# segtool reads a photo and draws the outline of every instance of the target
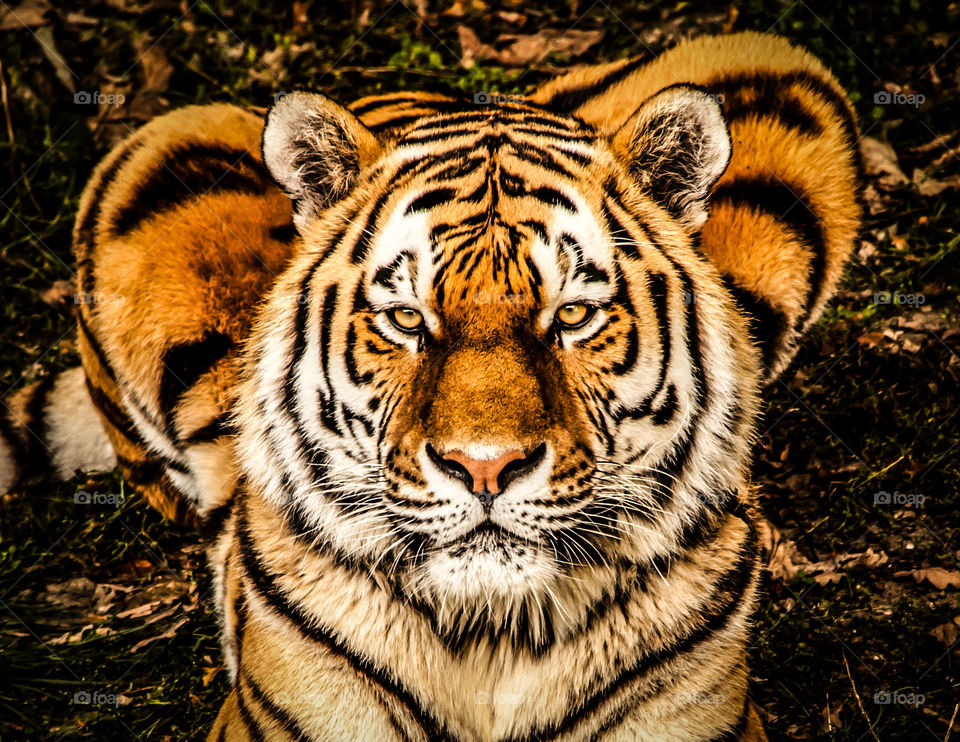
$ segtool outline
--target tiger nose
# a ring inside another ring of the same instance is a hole
[[[481,496],[487,494],[498,495],[507,487],[510,481],[535,467],[543,457],[546,446],[542,444],[529,455],[520,449],[511,449],[492,459],[477,459],[458,451],[449,451],[441,455],[432,446],[428,446],[428,453],[436,465],[447,474],[463,481],[468,488],[486,502],[487,498]]]

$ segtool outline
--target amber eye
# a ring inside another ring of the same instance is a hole
[[[422,328],[424,321],[423,315],[418,311],[414,309],[406,307],[401,307],[389,310],[388,315],[395,326],[402,331],[410,333],[419,331]]]
[[[564,329],[571,329],[579,327],[586,323],[593,315],[596,311],[594,307],[583,303],[572,303],[560,307],[556,314],[556,322]]]

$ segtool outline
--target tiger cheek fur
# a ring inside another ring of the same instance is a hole
[[[83,193],[74,244],[82,290],[137,298],[126,304],[79,307],[82,367],[21,391],[0,433],[0,486],[34,473],[46,442],[64,471],[113,465],[171,519],[205,524],[231,688],[209,739],[430,740],[477,742],[766,739],[748,693],[746,658],[761,569],[748,471],[762,386],[778,375],[836,287],[859,227],[857,128],[850,103],[832,75],[809,54],[776,37],[745,33],[687,41],[653,60],[629,59],[571,72],[532,92],[526,103],[476,107],[437,93],[398,93],[366,97],[346,107],[311,93],[288,94],[266,117],[225,104],[181,109],[146,125],[107,157]]]

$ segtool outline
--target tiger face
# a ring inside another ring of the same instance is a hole
[[[677,85],[649,100],[615,132],[599,132],[576,119],[514,104],[425,118],[388,139],[375,136],[345,109],[319,95],[293,94],[271,109],[264,135],[264,162],[293,201],[304,248],[270,295],[250,345],[239,417],[241,457],[247,479],[294,518],[302,538],[378,573],[412,602],[429,607],[440,630],[458,638],[473,630],[505,632],[539,645],[574,628],[622,577],[622,564],[660,559],[724,509],[741,483],[758,378],[741,325],[714,271],[696,250],[695,234],[706,218],[706,197],[730,158],[730,138],[716,102],[695,88]]]

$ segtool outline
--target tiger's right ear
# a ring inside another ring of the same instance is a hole
[[[272,176],[294,203],[295,211],[294,222],[299,232],[324,210],[347,195],[355,183],[363,166],[374,161],[380,153],[382,145],[375,135],[368,129],[347,109],[323,95],[297,91],[284,95],[269,109],[262,139],[263,160]]]

